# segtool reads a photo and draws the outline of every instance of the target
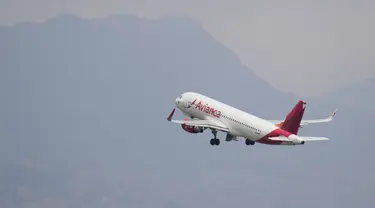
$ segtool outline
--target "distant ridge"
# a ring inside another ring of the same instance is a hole
[[[374,190],[375,163],[371,160],[375,141],[370,133],[375,117],[364,111],[345,107],[341,101],[329,105],[324,98],[315,101],[308,99],[304,118],[318,118],[329,114],[336,108],[340,109],[334,121],[327,125],[306,126],[298,131],[300,135],[329,136],[330,142],[296,148],[275,148],[264,146],[249,147],[240,142],[223,144],[219,149],[210,147],[208,140],[211,136],[208,132],[194,138],[177,126],[171,126],[165,119],[175,106],[174,101],[177,96],[186,91],[196,91],[262,117],[270,119],[283,119],[298,100],[297,96],[279,92],[244,66],[235,54],[216,40],[195,21],[184,18],[164,18],[151,20],[130,15],[120,15],[90,20],[86,20],[69,15],[63,15],[38,24],[20,24],[9,27],[0,27],[0,139],[0,207],[89,207],[93,208],[110,207],[143,207],[164,208],[205,207],[226,208],[231,206],[244,207],[273,207],[277,204],[290,208],[304,207],[312,208],[325,206],[347,208],[362,205],[373,200],[370,190]],[[372,96],[355,91],[359,96]],[[176,118],[184,118],[176,110]],[[344,98],[349,101],[349,94],[345,94]]]
[[[315,100],[322,102],[339,105],[347,107],[357,111],[363,111],[370,112],[375,115],[375,96],[374,92],[375,88],[375,78],[369,78],[364,80],[343,88],[334,92],[328,93]]]

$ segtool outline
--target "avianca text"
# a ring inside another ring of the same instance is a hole
[[[213,116],[217,118],[220,118],[221,116],[221,112],[218,110],[212,107],[211,107],[207,104],[202,104],[202,101],[201,101],[197,104],[195,104],[195,109],[196,109],[203,112]],[[197,101],[195,100],[194,100],[193,104]]]

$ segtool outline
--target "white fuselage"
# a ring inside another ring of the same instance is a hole
[[[176,104],[179,109],[185,114],[192,117],[204,120],[205,119],[211,119],[219,122],[223,124],[228,127],[230,134],[236,137],[243,137],[249,140],[256,141],[261,139],[265,137],[279,127],[270,122],[240,110],[208,97],[200,94],[191,92],[183,93],[179,98],[176,99]]]

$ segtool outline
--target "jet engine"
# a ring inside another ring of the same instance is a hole
[[[293,134],[288,137],[294,144],[300,144],[302,145],[306,142],[302,140],[296,135],[293,135]]]
[[[186,132],[193,133],[201,133],[205,130],[201,127],[195,126],[190,126],[185,124],[181,124],[181,126]],[[186,121],[190,119],[188,118],[187,118],[183,120],[185,120]]]

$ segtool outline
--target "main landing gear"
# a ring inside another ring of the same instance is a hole
[[[246,146],[247,145],[253,145],[256,143],[254,141],[247,139],[245,141]]]
[[[217,146],[220,145],[220,140],[216,137],[217,135],[217,131],[213,129],[212,132],[214,136],[214,138],[210,140],[210,143],[212,146],[217,145]]]

